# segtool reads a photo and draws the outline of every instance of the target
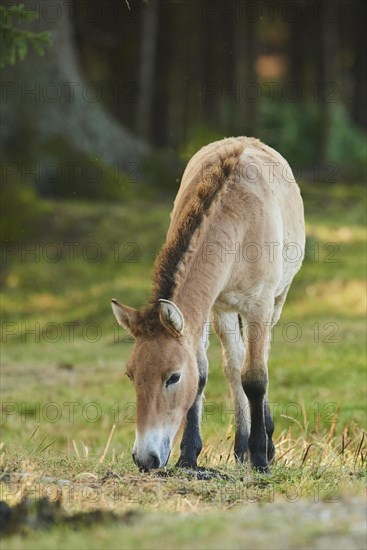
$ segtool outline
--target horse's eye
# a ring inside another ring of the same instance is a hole
[[[126,371],[125,374],[132,382],[132,377],[130,373]]]
[[[175,373],[170,376],[170,377],[166,382],[166,387],[168,387],[170,385],[177,383],[180,379],[180,373]]]

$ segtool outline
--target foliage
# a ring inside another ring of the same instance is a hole
[[[295,169],[295,175],[298,168],[302,173],[302,167],[313,167],[314,172],[317,166],[315,162],[318,157],[318,149],[317,130],[320,126],[320,111],[317,105],[311,102],[304,102],[300,104],[291,103],[278,100],[271,102],[264,100],[259,105],[260,119],[260,132],[258,136],[263,142],[279,151],[290,163]],[[342,105],[331,110],[330,117],[330,136],[324,173],[324,177],[334,177],[344,178],[350,181],[360,181],[364,177],[366,166],[366,143],[364,133],[350,119]],[[179,152],[181,158],[188,161],[195,152],[205,145],[224,136],[218,131],[207,125],[200,126],[195,123],[190,130],[188,139],[181,145]]]
[[[180,177],[184,169],[184,163],[178,158],[176,153],[170,149],[166,148],[161,148],[163,149],[153,151],[144,162],[143,167],[143,171],[146,179],[151,185],[150,194],[152,194],[153,189],[156,195],[160,193],[164,194],[173,193],[178,189],[180,182]]]
[[[329,146],[328,153],[329,158],[335,159],[341,169],[342,176],[350,180],[357,181],[365,178],[366,170],[367,150],[366,137],[365,133],[355,124],[351,120],[345,108],[340,106],[332,111]]]
[[[318,126],[319,111],[313,103],[296,104],[282,101],[269,102],[264,100],[260,105],[260,117],[261,121],[260,126],[262,129],[260,136],[265,143],[279,151],[289,162],[304,165],[312,165],[317,157],[317,145],[315,137],[315,130]]]
[[[24,184],[12,175],[8,175],[5,182],[1,183],[1,194],[2,198],[1,205],[1,241],[20,241],[24,239],[33,239],[38,237],[42,232],[42,227],[43,217],[48,209],[45,203],[39,199],[33,186]]]
[[[43,168],[40,173],[40,178],[35,184],[41,195],[52,198],[69,198],[95,200],[126,200],[131,198],[134,192],[141,184],[134,172],[125,174],[116,166],[109,166],[96,156],[75,148],[63,136],[58,136],[51,139],[42,146]]]
[[[273,147],[283,154],[291,164],[295,164],[299,167],[315,165],[315,161],[318,157],[318,144],[317,133],[321,125],[319,108],[313,102],[306,102],[299,104],[277,101],[273,103],[264,102],[261,106],[261,137],[264,142]],[[339,178],[357,181],[363,179],[365,171],[366,157],[366,145],[364,133],[351,121],[345,109],[340,105],[330,110],[330,136],[326,156],[331,175],[334,166]]]
[[[99,82],[102,88],[113,75],[121,74],[121,62],[124,66],[120,102],[113,101],[114,94],[106,95],[106,103],[119,120],[133,131],[139,134],[140,96],[146,85],[150,99],[150,108],[146,123],[151,144],[158,147],[175,147],[186,160],[202,145],[226,135],[253,135],[269,142],[288,159],[309,170],[317,163],[326,161],[344,164],[338,153],[344,154],[344,146],[334,145],[334,127],[341,137],[343,129],[332,121],[334,107],[343,106],[359,128],[366,129],[366,117],[363,102],[366,77],[363,64],[365,5],[361,2],[333,1],[333,14],[326,14],[325,2],[318,0],[311,2],[293,0],[288,2],[298,17],[288,18],[282,2],[275,2],[270,12],[266,2],[259,0],[254,17],[247,17],[247,4],[239,2],[232,11],[226,13],[225,2],[203,3],[203,11],[193,2],[167,2],[162,2],[162,8],[157,15],[158,24],[168,32],[152,34],[144,49],[138,23],[148,17],[150,2],[131,4],[131,13],[126,9],[119,26],[111,11],[101,16],[101,26],[111,34],[111,44],[95,36],[92,21],[85,21],[82,2],[77,2],[75,22],[79,39],[81,59],[90,79]],[[140,76],[154,56],[154,66],[144,80]],[[336,25],[326,24],[330,15]]]
[[[223,135],[220,130],[214,128],[208,125],[199,125],[196,123],[194,123],[191,128],[187,140],[180,146],[179,151],[180,157],[187,162],[200,148],[212,142],[222,139]]]
[[[8,65],[14,65],[17,60],[24,60],[28,52],[29,46],[32,46],[39,55],[43,55],[45,50],[51,43],[51,33],[47,31],[39,32],[34,32],[17,28],[14,25],[13,18],[19,22],[25,22],[30,23],[37,20],[37,12],[26,10],[24,4],[19,4],[10,7],[0,6],[0,42],[2,46],[0,56],[0,67],[2,68]]]
[[[5,165],[3,171],[6,176],[0,187],[2,196],[1,211],[1,241],[20,241],[33,239],[41,236],[45,227],[49,221],[46,214],[53,208],[47,199],[64,198],[70,198],[77,201],[82,200],[124,201],[131,200],[137,193],[143,189],[142,184],[130,174],[124,173],[115,167],[110,167],[95,157],[84,152],[72,149],[64,139],[55,138],[47,143],[44,148],[45,162],[42,170],[37,170],[29,174],[26,179],[21,170],[16,174],[7,174]],[[20,160],[14,165],[23,166]]]

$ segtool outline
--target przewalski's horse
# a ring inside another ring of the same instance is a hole
[[[137,340],[125,370],[135,386],[137,403],[137,423],[133,459],[139,467],[146,470],[166,466],[174,439],[181,425],[185,423],[178,466],[196,467],[201,448],[200,421],[204,386],[207,380],[206,331],[211,312],[214,328],[222,344],[224,372],[229,383],[234,404],[236,429],[234,450],[237,460],[243,461],[249,455],[253,469],[266,472],[274,456],[272,437],[274,427],[267,400],[268,380],[267,362],[271,328],[278,320],[291,283],[303,260],[305,240],[303,205],[299,189],[288,164],[280,154],[254,138],[239,137],[225,139],[203,147],[188,163],[174,205],[166,241],[155,263],[152,297],[147,309],[139,311],[112,300],[113,311],[119,323],[131,331]]]

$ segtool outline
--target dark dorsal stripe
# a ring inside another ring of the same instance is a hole
[[[205,168],[201,172],[197,179],[197,184],[195,188],[195,192],[186,205],[180,223],[171,239],[165,243],[156,260],[153,273],[153,290],[151,299],[147,308],[141,312],[133,329],[134,336],[153,336],[164,329],[159,320],[159,298],[171,300],[175,289],[175,277],[180,263],[183,259],[188,249],[193,236],[207,215],[215,199],[223,188],[230,175],[234,173],[239,160],[239,156],[243,149],[243,144],[239,144],[228,151],[221,154]]]

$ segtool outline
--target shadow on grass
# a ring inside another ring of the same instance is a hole
[[[47,529],[56,526],[67,526],[76,529],[114,522],[120,525],[130,525],[137,519],[140,514],[135,511],[128,511],[122,514],[117,514],[111,511],[105,510],[97,510],[85,512],[81,512],[71,515],[67,514],[61,505],[60,500],[52,501],[46,497],[38,500],[30,499],[25,497],[17,504],[13,506],[9,506],[5,501],[0,501],[0,534],[7,536],[14,534],[24,534],[29,530]]]

